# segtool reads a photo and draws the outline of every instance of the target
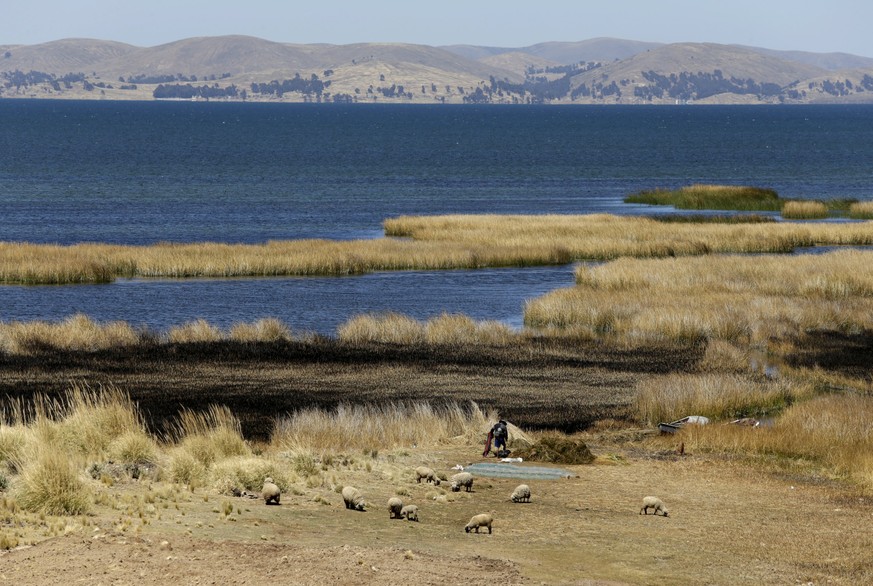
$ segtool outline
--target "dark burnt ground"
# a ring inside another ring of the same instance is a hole
[[[129,394],[139,405],[153,430],[161,432],[183,407],[198,411],[212,404],[226,405],[240,418],[245,436],[261,440],[269,435],[275,418],[294,410],[309,407],[329,408],[341,403],[381,403],[397,401],[475,401],[484,409],[492,408],[517,425],[532,429],[581,430],[600,418],[627,419],[636,383],[646,376],[693,369],[704,353],[704,347],[651,347],[626,350],[554,340],[537,340],[510,348],[350,345],[328,339],[316,339],[303,342],[271,343],[234,343],[144,345],[98,352],[44,352],[31,356],[0,356],[0,398],[27,398],[39,393],[51,396],[63,395],[74,382],[89,384],[92,388],[112,384]]]
[[[785,361],[792,366],[812,368],[816,366],[825,370],[839,373],[846,376],[863,380],[873,380],[873,332],[867,331],[857,334],[848,334],[832,331],[807,332],[801,339],[793,341],[794,349]]]

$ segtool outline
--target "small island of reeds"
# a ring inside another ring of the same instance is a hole
[[[677,209],[694,210],[710,210],[760,212],[780,212],[784,219],[822,219],[834,214],[848,214],[851,218],[865,219],[863,208],[858,208],[858,202],[850,199],[832,199],[823,201],[787,199],[780,197],[774,189],[749,186],[694,184],[676,189],[661,189],[645,190],[628,196],[623,200],[627,203],[668,206],[672,206]]]

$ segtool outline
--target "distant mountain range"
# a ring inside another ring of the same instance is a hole
[[[602,37],[573,43],[549,42],[516,49],[465,45],[439,47],[391,43],[365,43],[346,45],[278,43],[248,36],[194,37],[146,49],[118,42],[83,39],[66,39],[42,44],[0,46],[0,98],[180,99],[337,102],[674,104],[679,103],[844,103],[873,102],[873,58],[841,53],[814,53],[706,43],[660,44]]]

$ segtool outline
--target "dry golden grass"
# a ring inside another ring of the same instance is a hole
[[[852,203],[849,208],[849,217],[856,219],[869,220],[873,219],[873,201],[867,201],[865,202],[860,202]]]
[[[501,322],[491,321],[477,322],[469,317],[461,314],[443,314],[425,322],[421,322],[402,314],[390,312],[383,314],[367,314],[353,317],[338,328],[338,339],[352,344],[381,343],[404,345],[412,345],[425,343],[436,346],[484,345],[498,347],[507,346],[522,339],[522,334],[517,333]]]
[[[820,255],[782,256],[720,256],[701,258],[644,259],[622,259],[598,266],[577,269],[577,286],[553,292],[526,304],[525,324],[532,327],[590,337],[602,337],[628,341],[685,341],[701,339],[718,339],[741,344],[765,343],[771,338],[782,338],[809,330],[831,330],[853,334],[873,327],[873,276],[868,268],[873,260],[873,252],[849,250]]]
[[[783,378],[774,381],[758,377],[736,374],[673,374],[660,377],[654,377],[647,379],[639,385],[635,407],[638,420],[654,426],[663,421],[673,421],[688,415],[701,415],[717,420],[731,420],[743,417],[771,417],[793,403],[811,397],[814,393],[813,385],[792,382]]]
[[[777,418],[773,425],[754,428],[724,425],[692,426],[682,431],[687,448],[721,451],[737,454],[761,454],[795,458],[808,458],[822,463],[838,475],[850,478],[868,490],[873,488],[873,398],[854,395],[833,395],[819,397],[793,405]]]
[[[141,247],[98,244],[80,244],[64,247],[50,245],[0,243],[0,283],[50,283],[105,282],[119,276],[160,277],[215,277],[293,275],[346,275],[378,270],[423,270],[561,264],[577,259],[614,259],[622,256],[657,257],[704,254],[714,252],[788,252],[797,247],[819,244],[873,244],[873,232],[866,223],[797,225],[788,223],[763,224],[665,223],[649,219],[595,214],[575,216],[504,216],[492,215],[470,216],[400,217],[384,221],[386,235],[410,237],[351,241],[308,240],[271,242],[255,245],[207,243],[185,244],[159,244]]]
[[[477,439],[498,419],[496,413],[485,413],[473,402],[463,406],[457,403],[435,406],[425,402],[394,403],[382,405],[339,405],[335,410],[311,409],[302,410],[278,420],[271,442],[282,449],[297,451],[315,451],[325,453],[339,453],[365,450],[370,451],[414,446],[429,447],[441,445],[453,438]]]
[[[789,201],[784,204],[781,213],[782,217],[788,219],[821,219],[828,217],[828,208],[823,202],[809,201]]]
[[[29,354],[47,348],[63,350],[88,351],[135,345],[140,342],[140,337],[136,330],[127,323],[118,321],[101,324],[82,314],[76,314],[61,322],[50,322],[40,321],[0,323],[0,352],[11,354]]]
[[[242,342],[267,342],[288,341],[292,339],[291,329],[279,320],[274,318],[262,318],[250,324],[246,323],[237,323],[233,325],[229,333],[229,339]]]

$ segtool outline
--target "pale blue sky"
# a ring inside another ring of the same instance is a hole
[[[839,51],[873,57],[873,1],[869,0],[526,0],[357,0],[349,2],[330,0],[116,0],[0,0],[0,44],[34,44],[62,38],[82,37],[121,41],[140,46],[152,46],[188,37],[233,34],[251,35],[275,41],[298,43],[408,42],[432,45],[462,44],[519,47],[546,41],[577,41],[597,37],[612,37],[655,42],[705,41],[823,52]]]

